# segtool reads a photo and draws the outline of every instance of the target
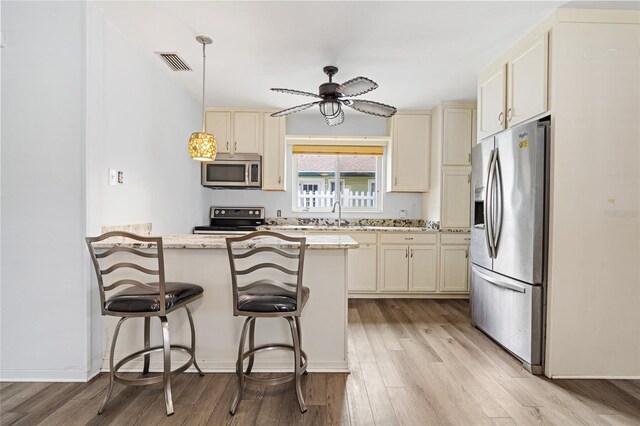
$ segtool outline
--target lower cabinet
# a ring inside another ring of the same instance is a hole
[[[459,235],[451,235],[443,236],[442,243],[440,247],[440,272],[439,291],[448,293],[465,292],[469,292],[469,246],[468,242],[469,238],[468,234],[463,234]]]
[[[433,292],[437,291],[437,272],[438,268],[437,257],[437,246],[409,246],[409,291],[424,292]]]
[[[437,247],[424,245],[401,246],[397,245],[380,245],[380,291],[395,292],[437,292]]]
[[[377,247],[376,242],[377,238],[376,234],[358,233],[360,234],[350,234],[351,237],[358,242],[360,246],[355,249],[348,249],[348,256],[347,273],[348,279],[348,291],[356,293],[368,293],[377,291]]]
[[[437,263],[437,245],[438,236],[434,233],[389,233],[381,232],[379,238],[379,291],[384,292],[417,292],[436,291]]]

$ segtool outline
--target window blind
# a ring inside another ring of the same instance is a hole
[[[354,146],[332,145],[293,145],[293,154],[322,155],[352,155],[375,156],[383,156],[383,146]]]

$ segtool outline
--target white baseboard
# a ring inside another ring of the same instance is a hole
[[[586,379],[607,380],[640,380],[640,376],[618,376],[596,375],[553,375],[551,379],[570,379],[581,380]]]
[[[338,362],[310,362],[308,366],[307,371],[311,373],[349,373],[348,361],[340,361]],[[233,361],[203,361],[198,363],[203,372],[208,373],[235,373],[235,360]],[[266,372],[273,372],[277,373],[284,372],[292,372],[293,368],[290,362],[273,361],[261,362],[256,361],[252,371],[259,373]],[[119,372],[138,372],[142,371],[143,362],[132,362],[127,364],[127,368],[121,368]],[[150,362],[150,372],[162,372],[163,368],[161,362]],[[196,371],[192,365],[186,372],[195,373]],[[108,372],[108,366],[103,365],[102,372]],[[178,364],[172,366],[176,368]]]
[[[91,376],[87,371],[71,370],[0,370],[0,382],[86,382],[92,378],[96,373]]]
[[[371,299],[386,299],[384,298],[405,299],[469,299],[469,293],[454,293],[442,294],[438,293],[436,294],[428,293],[430,294],[420,293],[387,293],[365,292],[359,293],[353,292],[349,292],[348,297],[350,299],[360,299],[364,298]]]

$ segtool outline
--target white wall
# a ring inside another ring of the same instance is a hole
[[[88,369],[88,329],[86,249],[83,242],[85,221],[84,178],[84,54],[83,4],[78,2],[22,2],[2,1],[2,29],[6,34],[6,45],[2,50],[1,209],[2,254],[0,311],[1,315],[1,353],[0,378],[5,379],[84,379]]]
[[[92,46],[88,51],[88,78],[90,126],[97,130],[88,134],[89,161],[96,166],[90,171],[94,193],[101,194],[93,201],[100,205],[94,212],[102,217],[95,224],[110,225],[151,222],[154,234],[189,233],[194,225],[206,221],[210,193],[200,185],[200,164],[188,157],[187,142],[191,133],[201,128],[201,114],[200,103],[179,87],[171,77],[169,69],[154,53],[138,50],[116,29],[106,22],[98,8],[88,4],[88,39]],[[108,168],[124,171],[124,185],[108,186]]]

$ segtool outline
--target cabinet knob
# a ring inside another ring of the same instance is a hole
[[[234,151],[238,150],[237,149],[237,141],[235,141],[234,144]]]
[[[465,249],[465,258],[468,258],[468,249]]]
[[[508,108],[507,113],[507,121],[510,122],[512,118],[513,114],[512,113],[512,108]]]
[[[412,240],[415,238],[411,237],[405,237],[405,240]]]
[[[394,181],[394,185],[397,185],[397,177],[395,177]]]
[[[227,141],[226,144],[226,149],[228,152],[229,148],[229,141]]]
[[[281,175],[278,179],[278,184],[281,184],[282,183],[282,179]]]
[[[503,112],[500,112],[500,113],[498,117],[499,122],[502,126],[503,123],[503,120],[504,116]]]
[[[468,174],[468,183],[471,183],[471,174]]]
[[[407,248],[405,251],[405,257],[407,258],[408,257],[408,253],[409,249]]]
[[[410,250],[410,257],[413,258],[413,250]]]
[[[469,153],[468,156],[468,163],[471,163],[471,153]]]

